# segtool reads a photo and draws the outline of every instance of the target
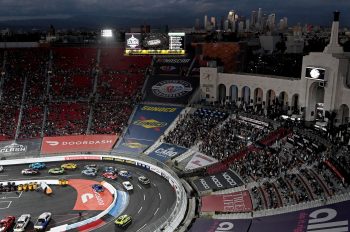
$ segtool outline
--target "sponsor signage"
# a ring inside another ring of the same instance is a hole
[[[185,170],[191,170],[199,168],[205,167],[212,164],[217,163],[218,161],[217,159],[210,157],[198,152],[196,152],[192,157],[190,161],[187,164],[185,168]]]
[[[186,152],[188,149],[178,146],[172,144],[162,143],[150,153],[149,152],[149,156],[162,162],[164,162],[170,159],[172,159]]]
[[[238,177],[235,173],[230,170],[204,177],[202,177],[193,181],[193,184],[196,186],[197,190],[201,192],[211,190],[219,190],[241,186],[243,185],[243,183]]]
[[[90,155],[92,156],[88,155],[84,155],[86,156],[68,156],[63,158],[68,161],[69,160],[101,160],[101,157],[100,156],[96,156]]]
[[[94,191],[91,186],[95,184],[99,184],[100,183],[92,180],[80,179],[70,179],[68,183],[71,186],[77,191],[77,197],[75,205],[73,209],[73,210],[100,211],[106,210],[111,204],[113,202],[113,198],[112,194],[108,191],[98,192]]]
[[[142,104],[138,105],[125,134],[123,138],[114,149],[115,152],[119,152],[131,154],[139,154],[143,152],[159,138],[165,131],[183,109],[182,107],[177,107],[161,105],[146,105]]]
[[[0,155],[11,155],[15,154],[32,153],[38,153],[40,150],[41,139],[30,139],[26,140],[22,140],[12,141],[14,140],[8,141],[1,141],[0,144]]]
[[[350,231],[349,224],[350,215],[349,212],[350,205],[350,201],[346,201],[333,204],[315,208],[307,209],[295,212],[264,217],[258,218],[254,218],[249,232],[269,232],[273,231],[294,232],[346,232]]]
[[[190,98],[195,91],[199,85],[199,78],[195,77],[170,76],[164,76],[158,75],[160,76],[153,76],[148,79],[147,85],[146,100],[149,101],[159,102],[166,103],[187,104]]]
[[[245,190],[246,191],[242,191],[233,193],[219,195],[215,195],[203,196],[201,199],[202,202],[201,207],[201,212],[248,212],[252,211],[252,203],[249,191]]]
[[[137,167],[138,166],[149,170],[150,168],[150,166],[143,163],[137,162],[136,163]]]
[[[249,226],[250,228],[251,220],[249,219],[240,219],[232,220],[228,219],[222,220],[217,219],[197,218],[195,222],[190,230],[190,232],[248,232]]]
[[[110,151],[117,140],[119,136],[115,135],[80,135],[76,136],[71,136],[49,137],[44,137],[42,143],[41,150],[41,154],[63,153],[74,152],[84,152],[97,151],[106,152]]]

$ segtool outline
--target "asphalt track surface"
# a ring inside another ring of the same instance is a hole
[[[146,228],[166,213],[176,200],[176,194],[172,187],[165,179],[154,173],[138,167],[129,165],[124,165],[109,161],[72,161],[78,164],[78,169],[74,171],[68,171],[63,175],[51,175],[47,173],[49,168],[60,166],[63,162],[55,162],[47,163],[47,168],[41,171],[40,175],[32,176],[24,176],[20,174],[21,170],[28,167],[28,164],[20,165],[5,166],[4,172],[0,173],[0,180],[4,181],[34,179],[48,179],[53,178],[62,179],[87,179],[99,181],[104,180],[113,185],[117,190],[124,191],[121,183],[126,180],[119,176],[116,181],[104,179],[101,175],[103,166],[113,166],[120,170],[127,170],[131,172],[134,178],[130,181],[134,186],[134,191],[129,193],[129,202],[127,208],[122,214],[127,214],[133,217],[133,223],[126,229],[121,229],[114,225],[115,218],[109,215],[106,220],[106,224],[99,228],[94,230],[99,232],[122,231],[135,232],[148,231]],[[82,211],[82,217],[78,215],[79,211],[73,210],[77,197],[77,193],[75,189],[69,186],[64,187],[60,186],[50,186],[53,190],[54,194],[51,196],[47,196],[40,192],[0,193],[0,219],[8,215],[16,216],[16,218],[25,213],[30,213],[32,217],[29,225],[26,231],[33,231],[33,224],[41,213],[48,211],[52,213],[52,219],[49,224],[49,228],[60,225],[69,224],[92,217],[101,211]],[[94,163],[99,166],[99,174],[95,177],[88,177],[81,174],[84,165]],[[137,177],[143,175],[147,177],[151,180],[151,186],[145,186],[138,182]]]

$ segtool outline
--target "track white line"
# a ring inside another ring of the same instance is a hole
[[[147,224],[144,224],[143,226],[136,231],[137,232],[143,229]]]
[[[154,214],[154,217],[156,215],[159,209],[160,208],[157,208]]]
[[[161,194],[159,191],[159,195],[160,201],[162,199]]]
[[[141,209],[139,209],[137,214],[139,214],[142,209],[142,205],[140,208]]]
[[[142,188],[138,183],[137,185],[141,190]]]
[[[144,202],[145,200],[145,194],[143,195],[144,197]]]

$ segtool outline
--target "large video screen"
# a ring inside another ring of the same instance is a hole
[[[125,55],[185,55],[185,48],[184,50],[185,42],[185,33],[181,32],[177,32],[173,33],[125,33]]]
[[[324,68],[310,67],[306,67],[306,72],[305,77],[309,79],[317,80],[321,81],[325,81],[325,70]]]

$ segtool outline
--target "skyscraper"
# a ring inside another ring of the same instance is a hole
[[[208,17],[206,14],[204,17],[204,29],[206,30],[208,26]]]
[[[269,14],[267,18],[267,26],[270,31],[274,31],[275,27],[275,17],[276,17],[275,13],[271,13],[273,14]]]
[[[262,16],[263,18],[262,12],[262,8],[259,8],[258,13],[257,19],[257,23],[259,28],[262,28],[263,24],[262,26]]]
[[[258,17],[258,15],[256,11],[252,11],[251,14],[250,24],[252,27],[256,25]]]
[[[213,29],[214,28],[215,30],[216,26],[216,18],[215,17],[211,17],[211,20],[210,21]]]
[[[199,30],[200,28],[200,22],[199,18],[196,18],[195,23],[195,30]]]

